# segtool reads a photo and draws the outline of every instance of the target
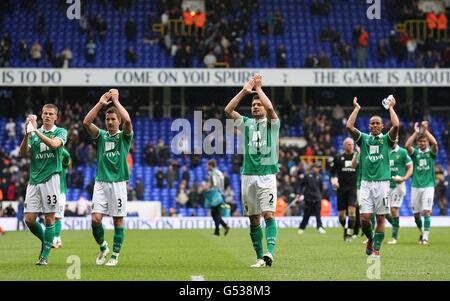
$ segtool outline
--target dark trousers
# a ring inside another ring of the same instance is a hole
[[[317,228],[318,228],[322,227],[322,223],[320,214],[321,208],[321,201],[316,201],[318,202],[305,202],[304,213],[302,221],[299,227],[299,229],[305,229],[310,217],[312,215],[316,217],[317,224]]]
[[[354,229],[354,234],[357,235],[359,234],[359,231],[361,227],[360,214],[359,207],[356,207],[356,219]]]
[[[219,225],[221,225],[225,228],[229,227],[228,226],[224,221],[222,218],[220,210],[221,206],[222,205],[218,205],[218,206],[212,208],[211,214],[215,224],[215,233],[219,233]]]
[[[17,218],[17,230],[20,230],[20,225],[22,225],[23,230],[26,230],[27,228],[26,224],[25,226],[24,218]]]

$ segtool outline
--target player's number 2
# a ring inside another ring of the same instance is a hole
[[[57,202],[57,196],[55,195],[47,195],[47,203],[48,205],[53,204],[54,206]],[[52,199],[53,196],[53,201]]]

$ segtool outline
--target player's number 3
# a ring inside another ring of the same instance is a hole
[[[52,201],[52,197],[51,195],[47,195],[47,203],[48,205],[53,204],[54,206],[57,202],[57,196],[55,195],[53,195],[53,199]]]
[[[118,206],[119,208],[122,207],[122,200],[120,199],[118,199]]]

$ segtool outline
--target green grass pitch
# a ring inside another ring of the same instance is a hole
[[[317,280],[367,280],[367,270],[374,262],[368,262],[361,236],[350,243],[343,242],[341,229],[327,229],[328,233],[324,235],[317,234],[315,229],[307,228],[305,235],[298,235],[296,229],[280,229],[273,266],[253,270],[249,267],[256,260],[247,229],[232,229],[228,236],[214,237],[211,230],[179,230],[127,231],[118,267],[95,266],[98,247],[89,231],[62,231],[64,248],[50,251],[49,266],[35,266],[40,246],[38,240],[29,232],[9,232],[0,238],[0,280],[68,280],[66,273],[70,265],[66,259],[71,255],[79,256],[81,264],[81,280],[191,280],[193,276],[201,276],[206,280],[227,281],[231,280],[244,281],[289,280],[294,281]],[[389,228],[381,252],[381,280],[450,280],[450,228],[432,228],[429,247],[417,244],[418,230],[413,228],[403,228],[400,232],[400,242],[396,245],[386,245],[390,232]],[[105,237],[112,247],[112,231],[106,231]]]

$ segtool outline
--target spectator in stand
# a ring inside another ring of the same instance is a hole
[[[438,28],[438,18],[434,12],[432,11],[430,11],[427,15],[427,19],[426,17],[428,31],[430,36],[434,37],[436,36],[436,32]]]
[[[352,50],[349,44],[344,43],[342,48],[341,55],[340,54],[341,58],[342,67],[345,68],[352,68]]]
[[[132,41],[136,40],[137,28],[136,22],[135,22],[134,18],[129,18],[126,23],[125,29],[126,37],[128,41]]]
[[[254,49],[251,41],[248,41],[245,47],[243,52],[244,52],[245,59],[248,61],[251,61],[253,59],[254,55]]]
[[[415,62],[416,60],[416,54],[417,44],[416,40],[412,39],[410,39],[407,43],[406,48],[407,46],[407,57],[409,62]]]
[[[145,149],[145,155],[146,161],[149,166],[155,166],[158,160],[157,157],[155,150],[151,142],[149,141]]]
[[[207,55],[204,57],[203,62],[205,66],[210,68],[213,67],[217,63],[217,59],[213,52],[214,51],[209,51]]]
[[[439,37],[441,37],[441,38],[446,36],[447,28],[448,28],[447,25],[448,21],[445,12],[441,12],[439,15],[437,23],[438,22]]]
[[[188,193],[188,198],[187,207],[196,208],[197,208],[201,207],[199,203],[199,189],[198,182],[194,182]]]
[[[261,61],[265,63],[268,62],[269,58],[269,50],[268,45],[266,40],[262,40],[260,44],[259,51],[259,56]]]
[[[45,62],[47,63],[52,61],[53,59],[53,42],[49,39],[47,38],[46,42],[44,44],[45,58]]]
[[[5,128],[5,130],[7,133],[9,140],[15,141],[16,137],[16,123],[15,123],[13,118],[9,118],[8,123],[6,123]]]
[[[165,175],[162,167],[159,167],[159,169],[157,173],[155,174],[156,180],[156,187],[160,189],[162,189],[164,186],[164,181]]]
[[[383,39],[381,40],[380,40],[378,45],[377,52],[378,62],[384,64],[388,55],[388,52],[385,40]]]
[[[357,58],[357,64],[358,68],[366,68],[367,54],[367,50],[369,43],[369,35],[365,28],[361,28],[361,34],[358,39]]]
[[[90,39],[86,45],[85,48],[86,60],[90,63],[94,62],[95,61],[96,53],[96,44],[94,40],[92,39]]]
[[[197,11],[194,17],[194,21],[196,30],[196,34],[199,36],[202,36],[204,31],[206,20],[206,16],[202,11],[198,10]]]
[[[71,52],[70,48],[66,47],[62,52],[61,54],[63,61],[63,68],[69,68],[70,63],[73,57],[72,50]]]
[[[284,33],[284,23],[285,21],[281,13],[278,11],[275,15],[274,31],[275,35],[281,35],[281,37]]]
[[[35,41],[31,49],[31,57],[33,62],[35,63],[39,63],[40,59],[41,61],[42,53],[42,48],[38,41]]]
[[[136,189],[135,187],[136,196],[137,200],[143,201],[144,199],[144,192],[145,188],[141,178],[137,178],[136,183]]]
[[[286,50],[284,46],[284,44],[280,44],[277,50],[277,56],[276,54],[277,60],[277,65],[276,63],[277,68],[284,68],[286,67],[286,63],[287,57]]]
[[[6,217],[16,217],[16,213],[14,209],[10,203],[3,211],[3,216]]]
[[[104,41],[106,35],[107,29],[107,24],[103,17],[100,14],[97,18],[96,24],[97,26],[96,28],[98,33],[101,40]]]
[[[23,40],[22,39],[19,43],[19,58],[21,62],[25,61],[27,57],[28,51],[28,47],[27,43]]]
[[[188,201],[188,195],[185,182],[181,182],[178,189],[175,199],[176,199],[176,203],[181,207],[186,207],[186,205]]]
[[[325,52],[321,52],[321,54],[319,60],[319,68],[330,68],[331,66],[329,57]]]
[[[168,188],[171,189],[173,188],[173,185],[175,181],[177,178],[177,174],[174,170],[172,165],[169,165],[167,175]],[[186,183],[185,186],[186,188]]]
[[[190,174],[188,169],[186,165],[183,165],[182,167],[182,171],[181,180],[184,181],[189,184],[190,180]]]
[[[267,21],[261,20],[258,25],[258,30],[260,35],[267,35],[268,33],[268,25]]]

